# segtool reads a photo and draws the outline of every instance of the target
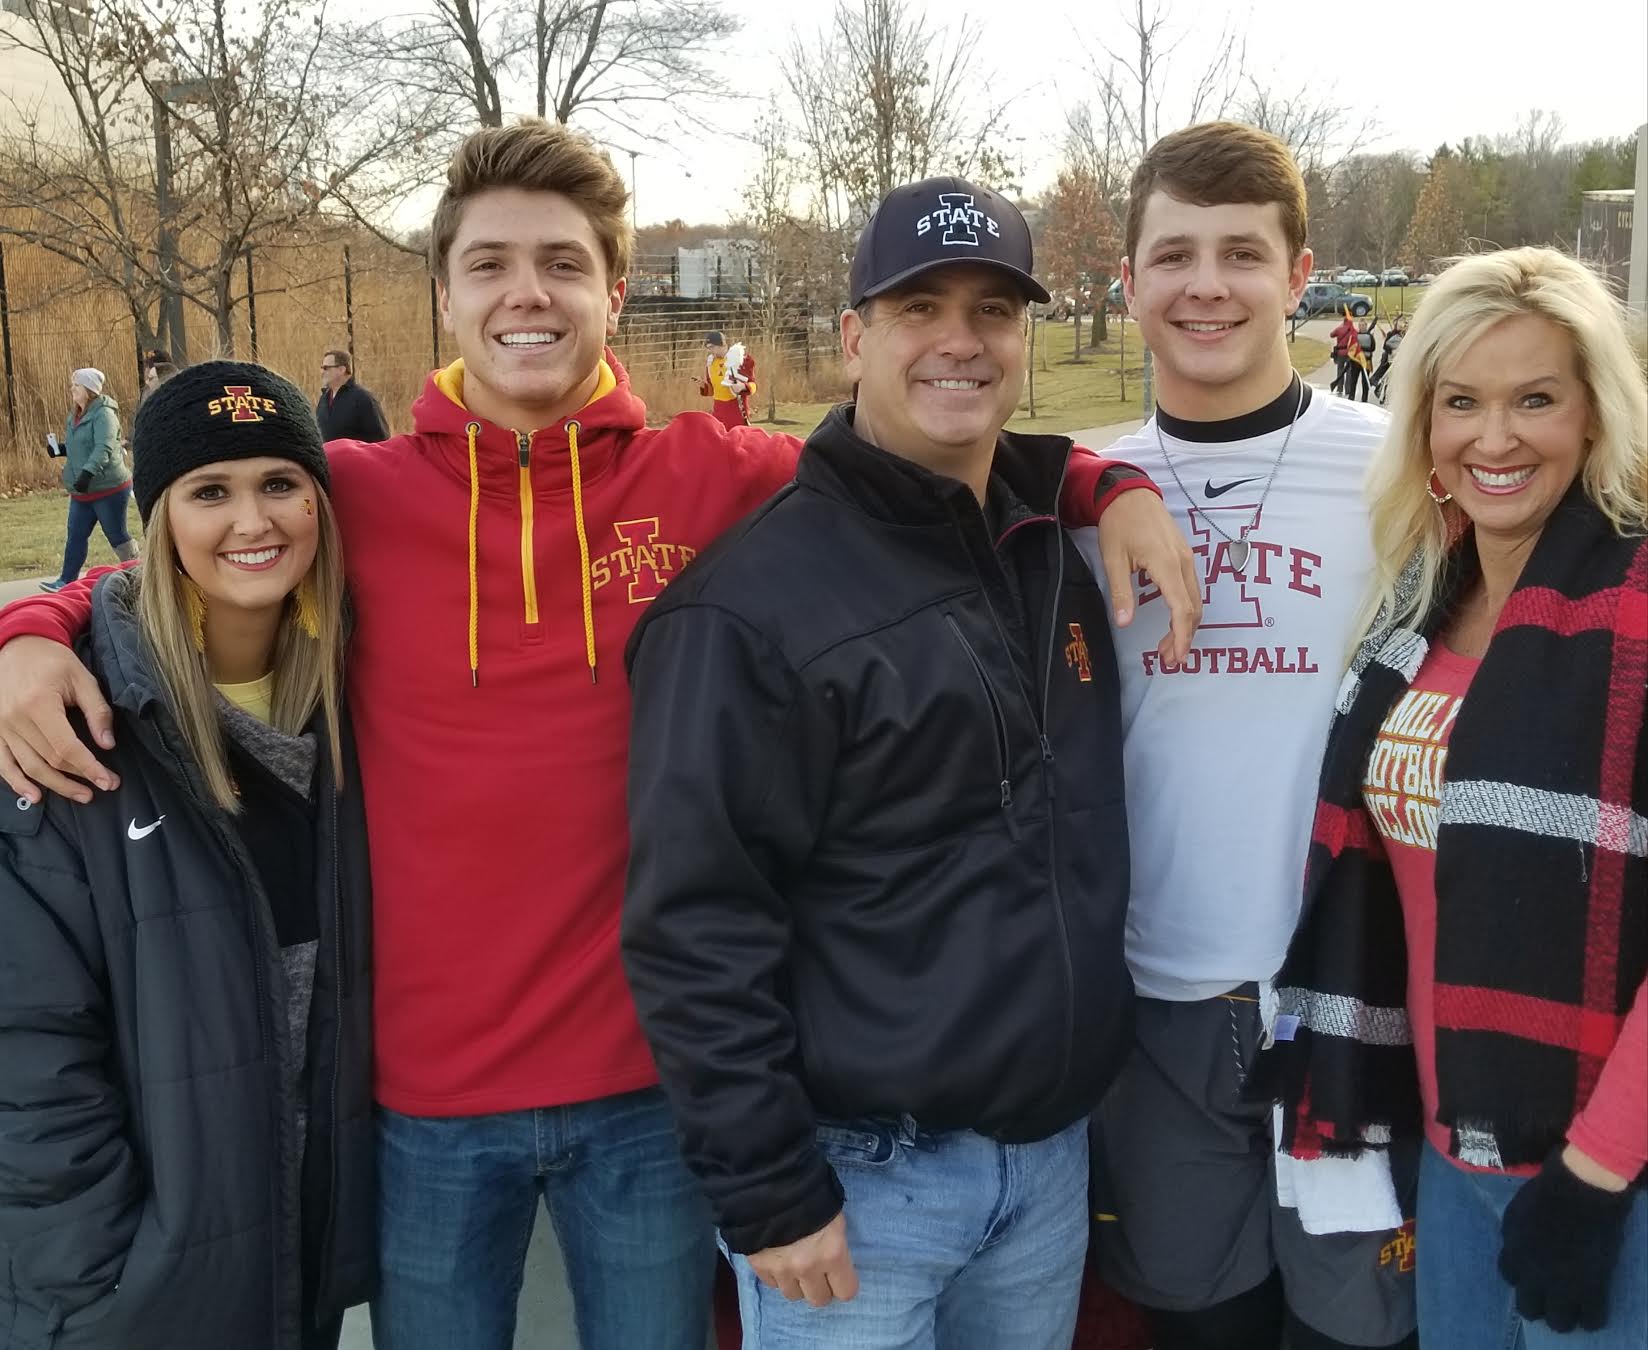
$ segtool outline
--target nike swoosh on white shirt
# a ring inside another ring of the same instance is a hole
[[[139,827],[134,817],[130,822],[128,828],[128,837],[133,840],[141,840],[157,829],[166,817],[164,814],[155,821],[147,826]]]

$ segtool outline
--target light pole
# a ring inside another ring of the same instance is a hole
[[[631,149],[627,151],[631,159],[631,196],[632,218],[632,230],[638,228],[637,213],[636,164],[639,152]]]

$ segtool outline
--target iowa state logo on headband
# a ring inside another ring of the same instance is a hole
[[[977,247],[980,242],[978,231],[982,229],[993,238],[1000,238],[1000,230],[996,220],[974,206],[974,196],[963,193],[941,193],[938,198],[940,205],[938,209],[916,220],[915,231],[919,238],[938,225],[946,227],[940,243],[947,246],[955,245]]]
[[[274,414],[278,410],[274,400],[254,395],[251,386],[244,385],[232,386],[225,385],[224,390],[226,397],[211,399],[207,405],[208,415],[215,417],[225,412],[230,412],[232,422],[260,422],[264,420],[262,413]]]

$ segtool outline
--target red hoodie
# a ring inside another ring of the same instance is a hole
[[[574,417],[524,436],[476,419],[460,405],[461,365],[431,375],[413,409],[416,432],[381,443],[331,442],[332,489],[358,618],[349,655],[349,690],[370,832],[375,924],[377,1100],[394,1111],[423,1116],[472,1115],[582,1101],[645,1087],[658,1081],[625,984],[617,940],[627,858],[626,764],[630,703],[622,652],[642,608],[698,550],[791,479],[801,442],[691,411],[654,430],[611,352],[596,397]],[[0,622],[0,643],[25,632],[68,639],[89,615],[88,585],[11,607]],[[1069,523],[1096,521],[1095,489],[1108,462],[1086,453],[1073,456],[1061,505]]]

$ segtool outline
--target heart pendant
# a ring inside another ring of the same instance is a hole
[[[1234,571],[1238,574],[1244,573],[1251,551],[1251,544],[1245,539],[1239,539],[1231,542],[1229,546],[1229,561]]]

